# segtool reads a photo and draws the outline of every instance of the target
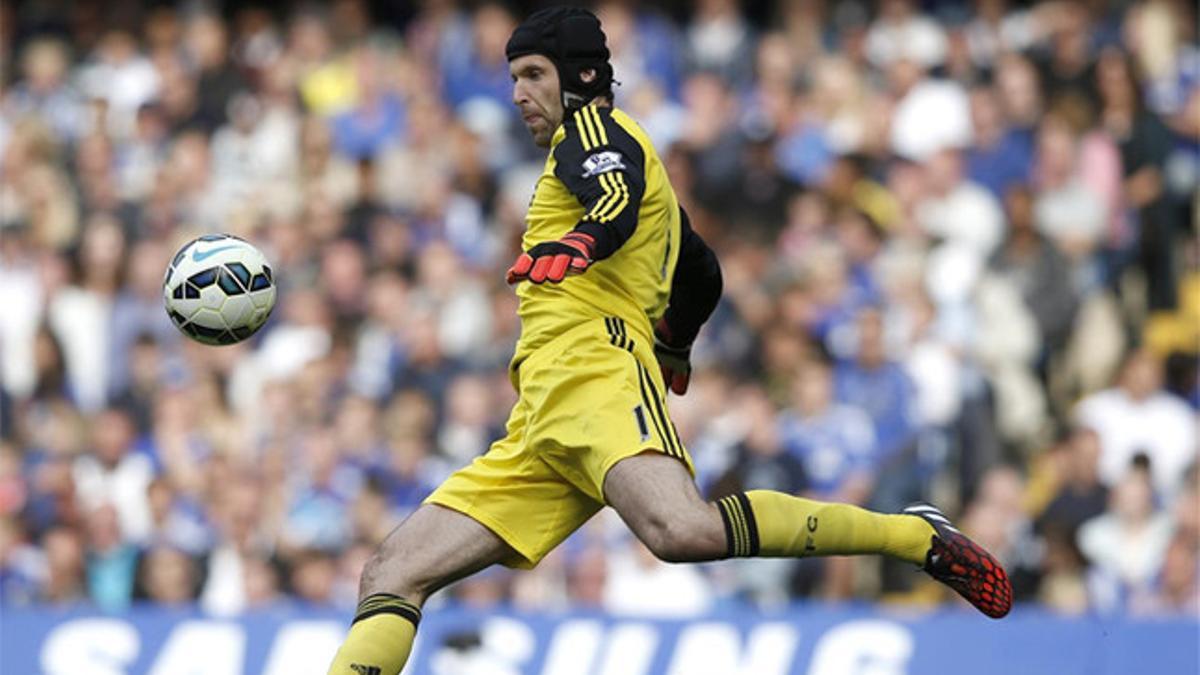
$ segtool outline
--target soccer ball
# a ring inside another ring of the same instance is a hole
[[[247,339],[261,328],[271,313],[276,300],[276,290],[271,269],[262,253],[248,242],[234,235],[204,235],[183,246],[172,259],[164,276],[163,291],[166,311],[177,327],[190,338],[209,345],[228,345]]]

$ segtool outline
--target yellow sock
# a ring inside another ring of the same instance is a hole
[[[883,554],[923,566],[935,530],[918,516],[879,514],[852,505],[820,502],[796,497],[774,491],[754,490],[719,499],[717,503],[725,525],[730,557],[805,557],[834,555]]]
[[[338,652],[329,670],[329,675],[398,675],[403,668],[409,656],[421,614],[419,608],[400,597],[384,593],[370,595],[360,602],[348,635]]]

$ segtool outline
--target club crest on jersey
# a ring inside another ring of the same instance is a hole
[[[612,171],[626,168],[622,161],[622,157],[620,153],[612,151],[603,151],[591,155],[586,158],[583,163],[583,178],[588,178]]]

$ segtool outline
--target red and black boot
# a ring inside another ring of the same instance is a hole
[[[1010,611],[1012,603],[1012,589],[1010,581],[1005,571],[996,559],[983,548],[957,530],[937,508],[927,504],[915,504],[904,509],[903,513],[920,517],[930,524],[936,532],[923,569],[931,576],[954,590],[987,616],[997,619],[1004,617]]]

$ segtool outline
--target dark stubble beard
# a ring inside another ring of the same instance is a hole
[[[542,148],[549,148],[554,133],[547,123],[544,128],[530,128],[530,132],[533,138],[535,145]]]

